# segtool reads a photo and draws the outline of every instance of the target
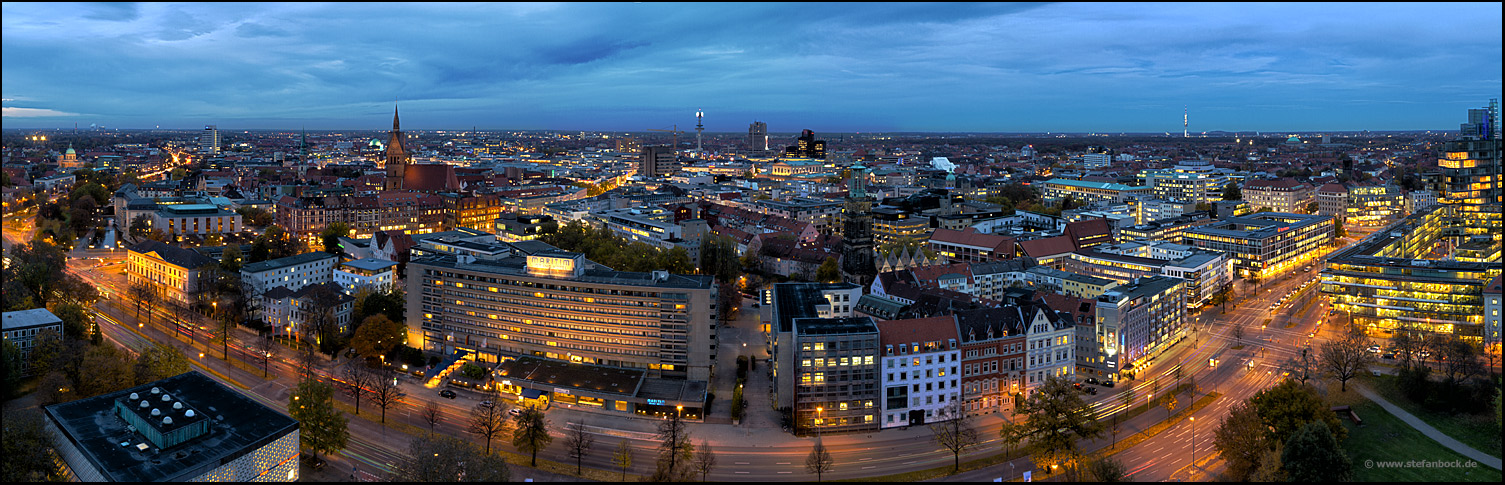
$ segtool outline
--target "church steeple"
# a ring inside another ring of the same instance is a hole
[[[388,190],[401,190],[403,186],[403,179],[405,175],[407,164],[411,161],[411,157],[406,151],[404,145],[405,136],[400,128],[397,108],[394,103],[394,111],[393,128],[390,133],[387,146],[384,166],[386,173],[386,182],[384,187]]]
[[[398,109],[394,102],[394,113],[393,126],[392,131],[400,131],[400,126],[399,122]]]

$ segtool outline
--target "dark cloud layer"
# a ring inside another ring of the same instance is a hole
[[[122,127],[191,127],[207,123],[236,128],[286,128],[306,119],[310,128],[381,128],[395,98],[402,103],[405,125],[420,129],[448,128],[634,130],[692,124],[695,109],[705,109],[709,131],[742,131],[751,120],[767,121],[773,131],[1178,131],[1183,105],[1192,111],[1192,130],[1265,130],[1447,129],[1456,126],[1461,109],[1480,106],[1501,92],[1501,4],[1022,4],[686,3],[528,4],[90,4],[7,3],[2,6],[4,126],[71,126],[75,121]]]

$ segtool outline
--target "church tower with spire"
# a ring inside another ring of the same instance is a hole
[[[393,125],[386,148],[386,154],[384,166],[386,174],[386,179],[384,187],[387,190],[403,190],[403,180],[407,166],[411,159],[411,155],[406,151],[403,143],[405,137],[400,127],[398,112],[394,104],[394,114]]]

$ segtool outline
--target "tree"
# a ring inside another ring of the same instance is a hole
[[[510,471],[504,458],[492,455],[477,453],[473,445],[455,437],[440,435],[430,435],[411,439],[408,453],[394,469],[393,481],[434,483],[455,482],[485,482],[494,483],[510,481]]]
[[[348,361],[341,371],[341,377],[338,381],[342,391],[351,396],[355,404],[355,415],[359,415],[360,402],[374,385],[375,377],[370,368],[352,361]]]
[[[88,336],[94,324],[92,316],[81,304],[66,302],[55,305],[50,311],[63,322],[64,337],[74,339],[83,339]]]
[[[1397,327],[1391,340],[1391,345],[1400,368],[1405,369],[1410,368],[1419,355],[1424,345],[1424,339],[1418,328],[1408,322],[1403,322]]]
[[[188,358],[177,348],[168,344],[157,344],[143,350],[137,358],[133,367],[134,371],[135,385],[141,385],[181,374],[191,370]]]
[[[1229,182],[1224,188],[1222,194],[1222,200],[1228,201],[1237,200],[1242,200],[1242,196],[1241,191],[1236,182]]]
[[[971,421],[965,414],[960,400],[952,400],[944,409],[944,415],[952,417],[950,419],[929,425],[934,441],[943,448],[953,453],[954,459],[953,473],[959,472],[959,456],[966,450],[981,443],[981,437],[977,430],[972,426]]]
[[[330,454],[345,448],[349,437],[347,418],[334,407],[333,390],[330,386],[315,379],[303,379],[294,390],[290,398],[288,411],[292,418],[298,419],[302,445],[307,447],[314,453],[313,458],[317,461],[319,453]]]
[[[403,401],[407,395],[401,391],[396,382],[396,371],[390,368],[383,368],[372,372],[373,378],[371,385],[371,400],[381,408],[381,422],[385,424],[385,413],[390,407]]]
[[[47,431],[41,411],[37,409],[8,411],[3,422],[3,429],[0,433],[5,459],[0,467],[0,479],[7,483],[54,481],[65,481],[65,472],[54,458],[56,451],[56,445],[52,434]]]
[[[129,225],[129,234],[133,237],[138,239],[145,238],[151,227],[151,219],[149,214],[143,213],[133,218]]]
[[[1305,384],[1311,377],[1313,368],[1317,367],[1317,360],[1309,348],[1302,348],[1300,356],[1290,358],[1282,362],[1280,366],[1284,372],[1289,373],[1292,378],[1303,384]]]
[[[1337,340],[1326,342],[1322,345],[1322,350],[1318,359],[1324,369],[1341,383],[1341,392],[1346,392],[1346,382],[1366,371],[1374,358],[1374,353],[1367,351],[1371,344],[1367,336],[1355,331],[1346,332]]]
[[[1036,466],[1042,469],[1049,469],[1054,465],[1064,465],[1067,470],[1074,470],[1074,465],[1081,455],[1077,446],[1078,441],[1097,438],[1103,433],[1103,426],[1096,421],[1089,405],[1082,400],[1080,394],[1067,379],[1059,376],[1050,376],[1025,402],[1021,410],[1027,417],[1024,425],[1030,440],[1029,449]]]
[[[344,296],[338,290],[338,284],[327,282],[312,285],[304,299],[303,311],[306,334],[317,343],[320,352],[333,357],[340,349],[340,326],[336,318],[336,309]]]
[[[214,319],[214,335],[210,342],[215,343],[220,343],[222,346],[222,359],[228,362],[228,344],[234,337],[234,333],[238,326],[238,321],[240,317],[231,309],[227,308],[226,311],[221,311],[215,314]]]
[[[327,225],[320,235],[323,246],[323,251],[328,253],[337,255],[343,253],[339,240],[340,237],[349,236],[351,231],[349,224],[342,222],[335,222]]]
[[[224,271],[231,274],[236,275],[238,280],[239,271],[245,262],[245,258],[240,249],[239,245],[229,245],[223,250],[220,261],[220,268]]]
[[[1176,397],[1174,392],[1167,392],[1162,398],[1162,405],[1167,411],[1167,419],[1168,421],[1174,409],[1178,404],[1178,400]]]
[[[823,263],[819,267],[816,272],[816,277],[819,282],[832,283],[840,281],[841,277],[840,272],[840,268],[835,257],[827,257]]]
[[[594,437],[586,430],[583,422],[575,422],[566,430],[564,445],[567,451],[569,457],[577,460],[577,475],[583,474],[583,460],[587,455],[589,450],[594,443]]]
[[[406,335],[406,326],[391,320],[385,315],[377,314],[365,318],[356,329],[350,343],[351,348],[355,350],[358,354],[369,359],[387,355],[392,350],[404,342]]]
[[[430,426],[430,434],[432,434],[436,425],[442,419],[442,413],[440,407],[435,403],[431,401],[426,403],[424,408],[420,413],[421,418]]]
[[[1310,422],[1303,426],[1286,441],[1280,462],[1292,481],[1315,483],[1330,483],[1347,481],[1352,477],[1351,461],[1327,426],[1319,422]]]
[[[681,467],[687,465],[694,451],[686,425],[680,413],[676,412],[668,417],[659,424],[656,435],[659,442],[659,457],[655,476],[663,478],[677,479],[685,474]]]
[[[707,441],[703,439],[694,457],[693,468],[703,476],[701,481],[705,481],[709,473],[717,464],[717,458]]]
[[[536,457],[538,452],[553,441],[547,430],[547,422],[542,411],[532,406],[526,406],[518,417],[512,440],[513,445],[521,452],[530,454],[530,466],[536,466]]]
[[[1026,437],[1025,431],[1023,426],[1007,419],[1002,425],[999,432],[1006,456],[1011,456],[1013,452]]]
[[[152,291],[151,287],[146,283],[138,281],[130,283],[127,289],[127,293],[135,304],[135,319],[141,320],[141,309],[146,302],[147,294]]]
[[[146,290],[143,294],[140,295],[145,303],[147,311],[147,325],[153,325],[156,303],[162,300],[159,290],[154,284],[148,283],[142,283]]]
[[[1439,357],[1446,384],[1455,389],[1462,383],[1475,376],[1479,375],[1483,369],[1479,357],[1479,351],[1471,344],[1457,337],[1451,337],[1438,349]]]
[[[834,461],[832,456],[824,446],[821,440],[818,437],[805,463],[806,472],[816,474],[818,481],[822,481],[823,473],[830,471],[834,465]]]
[[[1247,402],[1241,402],[1234,405],[1229,414],[1224,417],[1214,433],[1214,447],[1227,464],[1226,477],[1233,481],[1244,481],[1259,465],[1261,456],[1270,448],[1271,443],[1266,429],[1255,407]]]
[[[1348,236],[1346,228],[1341,221],[1337,221],[1334,226],[1335,230],[1334,236],[1337,238],[1344,238]]]
[[[1293,380],[1287,379],[1276,385],[1258,392],[1248,401],[1256,409],[1268,437],[1273,442],[1283,443],[1297,430],[1308,422],[1320,421],[1328,425],[1334,436],[1341,442],[1348,433],[1337,417],[1310,386],[1298,384]]]
[[[89,345],[79,361],[74,381],[76,394],[80,399],[125,389],[133,385],[131,374],[131,363],[128,355],[113,345]]]
[[[1290,481],[1281,463],[1281,458],[1283,451],[1283,444],[1274,442],[1274,447],[1267,449],[1259,455],[1256,468],[1248,476],[1248,481],[1265,483]]]
[[[613,454],[612,463],[621,470],[622,481],[625,481],[626,472],[632,465],[632,461],[633,455],[632,450],[627,440],[623,439],[616,448]]]
[[[1125,481],[1127,470],[1125,466],[1120,462],[1110,457],[1105,457],[1094,461],[1089,466],[1089,470],[1092,476],[1102,482],[1120,482]]]
[[[467,431],[485,438],[486,442],[485,452],[489,455],[489,446],[492,439],[503,431],[506,417],[500,405],[494,403],[490,405],[481,402],[473,408],[467,426]]]
[[[268,334],[252,338],[247,346],[254,352],[253,358],[257,359],[263,364],[264,372],[263,378],[269,376],[269,364],[276,353],[278,345],[274,339]]]
[[[1313,201],[1306,204],[1305,209],[1306,213],[1311,214],[1317,214],[1319,207],[1318,202]]]

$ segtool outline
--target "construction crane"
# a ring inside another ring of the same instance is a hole
[[[677,130],[677,124],[675,125],[671,125],[671,129],[649,129],[646,131],[663,132],[667,132],[672,134],[672,150],[677,154],[678,150],[677,143],[677,135],[686,132]]]

